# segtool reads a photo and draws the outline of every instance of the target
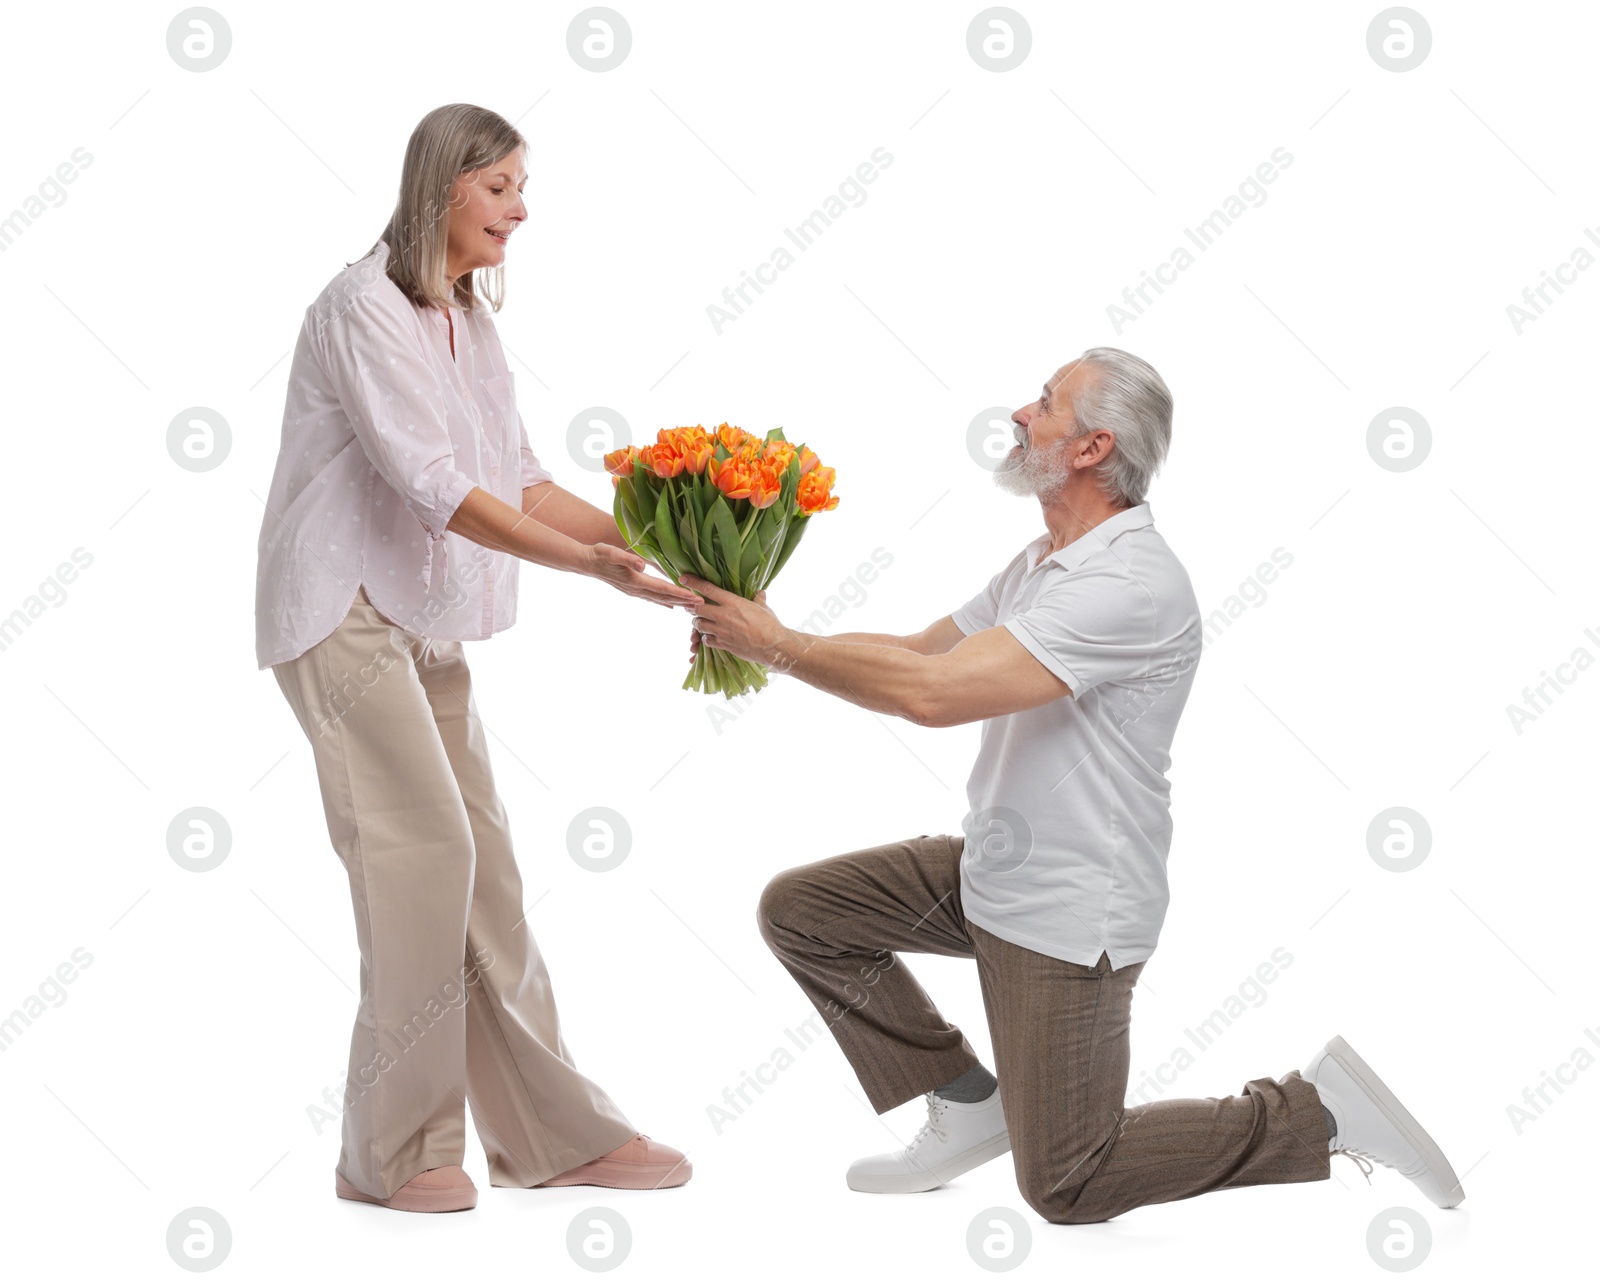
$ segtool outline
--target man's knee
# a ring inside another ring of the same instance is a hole
[[[1019,1181],[1019,1187],[1027,1203],[1047,1221],[1054,1224],[1071,1225],[1086,1224],[1105,1220],[1104,1214],[1079,1206],[1078,1186],[1068,1191],[1052,1190],[1047,1182],[1038,1187],[1023,1186]]]
[[[1103,1221],[1107,1219],[1104,1212],[1094,1207],[1091,1198],[1084,1195],[1088,1182],[1080,1180],[1068,1181],[1057,1171],[1036,1167],[1019,1160],[1016,1165],[1018,1187],[1025,1201],[1049,1223],[1074,1225]]]
[[[761,893],[757,907],[758,926],[763,938],[772,949],[779,950],[788,924],[796,916],[803,902],[802,886],[804,882],[799,868],[781,871],[771,878]]]

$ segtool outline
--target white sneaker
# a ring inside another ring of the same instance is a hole
[[[1329,1143],[1329,1152],[1348,1155],[1367,1177],[1374,1161],[1397,1170],[1416,1184],[1432,1203],[1441,1208],[1453,1208],[1465,1200],[1460,1182],[1440,1148],[1363,1059],[1339,1036],[1333,1037],[1300,1074],[1316,1087],[1322,1103],[1333,1113],[1337,1131]]]
[[[853,1162],[847,1173],[847,1184],[852,1190],[880,1193],[898,1193],[928,1191],[1011,1149],[998,1086],[988,1099],[975,1103],[954,1102],[931,1092],[927,1094],[928,1120],[904,1150],[866,1157]]]

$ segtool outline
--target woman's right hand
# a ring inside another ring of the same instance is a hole
[[[700,603],[701,597],[696,593],[645,571],[647,561],[636,553],[607,543],[597,543],[588,547],[590,559],[585,572],[627,594],[669,607],[679,606],[692,607]]]

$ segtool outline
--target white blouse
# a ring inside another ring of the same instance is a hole
[[[478,486],[520,510],[522,488],[554,479],[533,454],[515,401],[514,384],[487,304],[444,312],[416,307],[384,272],[389,247],[381,242],[373,253],[342,270],[307,309],[290,368],[280,448],[258,540],[256,608],[258,670],[299,656],[333,631],[346,615],[361,584],[379,613],[413,633],[435,639],[482,640],[514,624],[520,559],[444,530],[468,491]]]

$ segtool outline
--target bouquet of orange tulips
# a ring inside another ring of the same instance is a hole
[[[831,492],[836,473],[804,445],[792,445],[778,428],[761,437],[724,423],[711,432],[698,425],[660,430],[655,444],[628,447],[606,454],[604,463],[614,482],[614,519],[631,548],[655,564],[677,584],[686,571],[750,600],[765,589],[797,548],[811,515],[837,507],[840,499]],[[765,667],[701,643],[682,687],[731,698],[766,686]]]

